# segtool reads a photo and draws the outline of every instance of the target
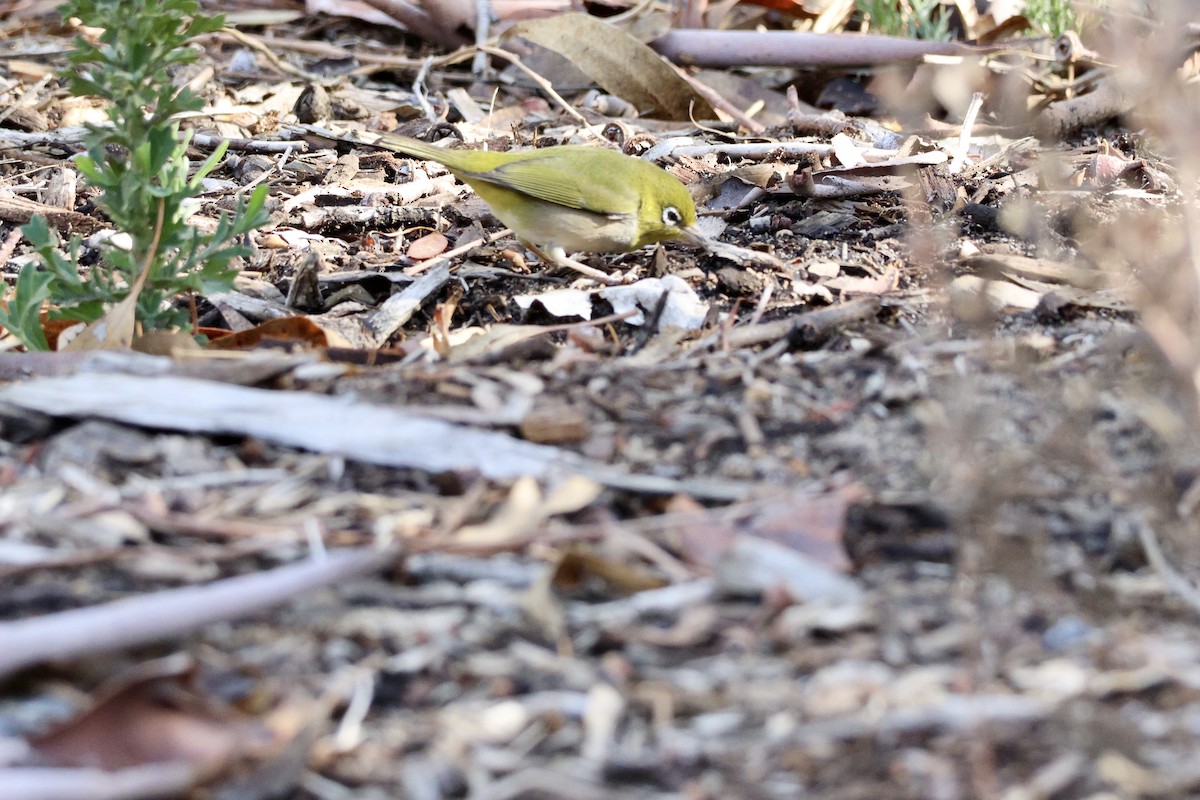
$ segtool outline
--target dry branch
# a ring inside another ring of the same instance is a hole
[[[380,568],[396,558],[395,551],[362,549],[330,552],[327,557],[294,564],[263,573],[234,577],[203,586],[182,588],[123,599],[111,603],[0,624],[0,677],[44,661],[67,659],[122,649],[183,635],[211,623],[244,617],[287,601],[301,592],[335,583]]]
[[[953,42],[934,42],[873,35],[822,34],[784,31],[673,30],[650,44],[659,52],[680,65],[711,67],[754,66],[827,67],[864,66],[921,60],[926,55],[956,56],[979,55],[996,48],[974,47]]]

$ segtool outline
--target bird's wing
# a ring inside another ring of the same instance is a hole
[[[583,175],[577,159],[558,156],[542,156],[535,159],[514,161],[484,172],[463,173],[465,177],[483,181],[514,190],[538,199],[571,208],[607,214],[610,210],[596,206],[595,197],[609,198],[612,190],[596,193],[596,184],[611,183],[611,178],[606,175]]]

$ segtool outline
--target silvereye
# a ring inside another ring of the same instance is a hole
[[[694,228],[697,217],[694,202],[686,187],[674,176],[654,164],[601,147],[567,145],[513,152],[448,149],[397,134],[385,134],[370,145],[442,164],[486,201],[496,217],[545,261],[572,268],[593,278],[612,283],[612,277],[568,257],[566,252],[614,253],[631,251],[656,242],[682,237],[701,244],[705,240]]]

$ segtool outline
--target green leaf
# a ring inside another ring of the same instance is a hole
[[[73,91],[106,99],[109,125],[87,125],[84,154],[75,158],[80,173],[92,188],[99,190],[98,205],[116,227],[129,234],[134,244],[129,252],[102,245],[102,259],[81,277],[76,266],[79,241],[73,238],[65,256],[56,237],[44,226],[34,226],[28,236],[41,263],[41,288],[49,292],[55,317],[95,320],[125,297],[142,266],[149,264],[147,283],[137,301],[137,316],[146,327],[188,324],[188,311],[172,305],[179,294],[200,289],[229,288],[236,273],[234,261],[250,253],[238,239],[266,223],[266,186],[259,187],[229,216],[222,216],[213,232],[203,234],[187,224],[187,204],[200,194],[202,180],[220,167],[227,147],[223,144],[193,171],[187,157],[188,137],[180,138],[177,114],[202,107],[204,101],[190,90],[172,85],[171,76],[178,66],[195,61],[199,50],[187,44],[192,37],[221,29],[224,18],[202,14],[197,0],[69,0],[60,8],[64,17],[75,17],[102,31],[98,43],[77,39],[67,80]],[[33,287],[26,281],[23,299]]]
[[[189,188],[198,189],[202,180],[218,165],[228,149],[229,144],[228,140],[222,140],[214,150],[213,152],[197,170],[192,178],[189,182]]]
[[[19,338],[27,349],[37,351],[49,351],[50,347],[40,322],[40,313],[43,305],[50,296],[50,285],[53,280],[52,276],[39,270],[35,263],[27,263],[20,271],[13,294],[9,299],[6,308],[0,308],[0,325]]]

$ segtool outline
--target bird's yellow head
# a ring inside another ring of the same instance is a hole
[[[640,203],[637,215],[637,238],[633,244],[634,248],[661,241],[682,237],[692,238],[694,226],[698,218],[694,202],[686,187],[674,176],[662,169],[645,162],[633,162],[645,165],[646,169],[638,169]]]

